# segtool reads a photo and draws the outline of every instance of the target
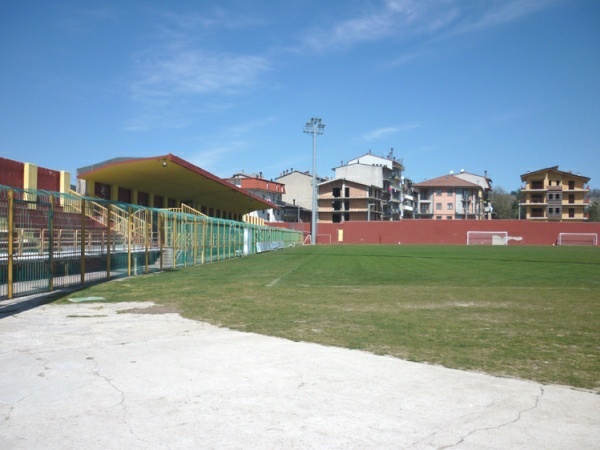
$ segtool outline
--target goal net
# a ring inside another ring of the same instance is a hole
[[[557,245],[564,245],[583,246],[587,245],[592,246],[596,246],[598,243],[598,238],[597,233],[559,233],[557,241]]]
[[[508,239],[508,232],[504,231],[467,231],[467,245],[507,245]]]

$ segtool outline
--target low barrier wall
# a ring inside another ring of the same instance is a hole
[[[533,222],[526,220],[472,220],[450,221],[424,220],[405,220],[393,222],[366,222],[318,223],[317,243],[324,244],[329,244],[329,237],[332,244],[455,244],[466,245],[468,231],[507,231],[509,238],[508,245],[556,245],[559,233],[597,233],[600,237],[600,222],[587,223],[543,222]]]

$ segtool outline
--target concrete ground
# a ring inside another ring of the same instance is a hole
[[[137,312],[135,308],[152,308],[152,304],[89,304],[13,306],[0,302],[0,449],[82,448],[87,449],[209,448],[222,449],[329,449],[375,448],[442,449],[600,449],[600,395],[571,388],[460,371],[354,351],[237,332],[185,319],[174,313],[150,314]]]

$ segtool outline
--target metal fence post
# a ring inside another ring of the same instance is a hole
[[[14,263],[13,265],[14,247],[13,243],[14,235],[14,191],[11,189],[9,189],[8,194],[8,222],[7,226],[8,252],[7,258],[8,256],[7,267],[8,271],[7,276],[7,291],[8,299],[13,299],[13,277]]]
[[[107,258],[106,260],[107,274],[106,276],[109,280],[111,276],[111,243],[112,237],[111,230],[112,232],[111,221],[111,205],[107,204],[106,210],[107,238]]]
[[[81,222],[80,245],[80,268],[81,284],[84,285],[85,283],[85,249],[86,227],[86,200],[82,198],[81,203]]]
[[[48,254],[49,276],[49,289],[52,293],[53,289],[54,275],[54,208],[54,202],[55,200],[53,195],[50,195],[50,204],[49,219],[48,226],[49,224],[48,237]],[[43,242],[41,243],[42,247],[43,247]]]
[[[128,207],[127,227],[128,231],[127,237],[128,241],[128,276],[131,276],[131,260],[132,254],[131,256],[132,238],[132,211],[131,207]]]

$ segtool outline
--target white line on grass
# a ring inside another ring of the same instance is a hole
[[[277,285],[281,280],[297,270],[302,266],[308,264],[306,263],[313,259],[317,256],[316,254],[310,256],[304,261],[291,269],[287,272],[278,278],[267,284],[267,287],[272,287]]]

